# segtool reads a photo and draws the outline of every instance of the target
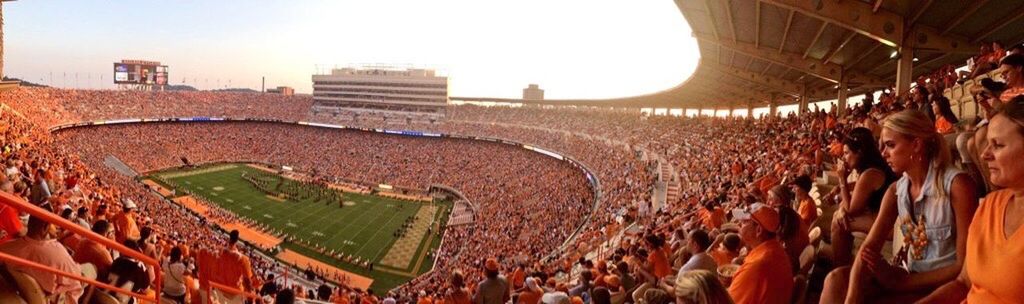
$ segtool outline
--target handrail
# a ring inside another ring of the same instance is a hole
[[[155,296],[149,296],[137,293],[118,287],[92,279],[83,276],[79,274],[70,273],[28,260],[12,255],[6,253],[0,252],[0,261],[34,269],[73,279],[94,286],[113,291],[122,294],[138,298],[142,300],[149,301],[156,303],[157,300]]]
[[[162,288],[162,274],[159,262],[155,259],[95,233],[90,230],[64,219],[49,211],[29,203],[19,197],[0,191],[0,203],[7,205],[19,211],[24,212],[76,234],[107,247],[116,250],[123,255],[133,258],[141,262],[152,266],[156,275],[156,280],[153,285],[157,296],[159,296]],[[57,274],[67,275],[58,271]],[[68,277],[75,278],[73,275]],[[90,284],[97,286],[101,285]]]
[[[236,288],[219,283],[211,281],[209,283],[209,287],[214,288],[232,295],[242,295],[249,299],[260,299],[261,297],[255,293],[242,291],[241,289]],[[209,297],[211,296],[208,289],[207,293],[208,301],[209,303]]]

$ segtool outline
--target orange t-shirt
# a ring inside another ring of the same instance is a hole
[[[445,304],[469,304],[472,302],[471,295],[466,287],[461,289],[455,290],[449,295],[445,299]]]
[[[18,211],[8,205],[4,205],[0,207],[0,242],[4,242],[15,238],[20,232],[24,226],[18,217]]]
[[[1011,190],[1004,189],[989,194],[977,210],[967,235],[967,251],[965,265],[972,284],[969,293],[963,303],[1024,303],[1024,288],[1020,287],[1024,279],[1024,262],[1021,258],[1024,254],[1024,229],[1019,228],[1007,240],[1003,228],[1005,211],[1008,204],[1012,203],[1013,195]]]
[[[519,304],[538,304],[544,292],[538,291],[533,291],[527,290],[520,293],[518,297]]]
[[[653,274],[659,279],[660,279],[670,274],[672,274],[672,270],[670,266],[666,255],[663,250],[653,250],[648,257],[648,261],[653,267]]]
[[[417,304],[431,304],[434,302],[433,299],[428,296],[423,296],[425,297],[420,297],[417,302]]]
[[[248,257],[232,249],[227,248],[216,254],[203,253],[200,259],[200,267],[208,276],[208,280],[229,286],[237,287],[245,291],[244,281],[252,277],[252,267]]]
[[[1000,100],[1004,102],[1008,102],[1010,101],[1017,96],[1020,95],[1024,94],[1024,87],[1019,87],[1015,88],[1009,88],[1003,92],[1000,96]]]
[[[818,215],[815,203],[813,199],[807,199],[801,201],[798,208],[798,212],[804,224],[808,226],[808,227],[813,226],[814,221],[818,218]]]
[[[725,212],[720,208],[716,208],[712,211],[707,211],[707,209],[701,209],[700,216],[702,223],[706,229],[711,230],[718,229],[725,221]]]
[[[723,265],[731,264],[733,259],[739,256],[738,255],[730,252],[720,247],[710,251],[709,254],[716,262],[716,264],[720,266]]]
[[[121,213],[114,218],[113,222],[116,229],[116,238],[119,243],[123,243],[127,239],[138,240],[140,237],[140,231],[133,214]]]
[[[511,277],[513,286],[514,288],[512,289],[518,289],[523,287],[525,280],[526,277],[525,270],[520,267],[517,267],[513,272]]]
[[[728,290],[730,295],[737,304],[755,303],[778,304],[789,303],[793,288],[793,275],[789,259],[781,243],[776,240],[769,240],[759,245],[751,251],[745,259],[744,264],[738,269]]]
[[[937,132],[941,134],[948,134],[954,132],[954,125],[951,123],[941,115],[936,115],[937,117],[935,123],[935,127]]]

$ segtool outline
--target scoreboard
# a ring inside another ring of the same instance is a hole
[[[166,85],[168,81],[168,66],[159,64],[161,62],[137,60],[123,60],[113,64],[114,68],[114,84],[121,84],[161,85]]]

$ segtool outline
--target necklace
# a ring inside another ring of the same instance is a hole
[[[926,232],[926,223],[924,215],[922,213],[915,221],[912,216],[903,217],[900,227],[904,237],[903,239],[904,247],[909,249],[908,253],[914,260],[923,260],[924,252],[929,242]]]

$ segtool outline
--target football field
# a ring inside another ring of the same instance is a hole
[[[242,218],[251,220],[264,226],[268,232],[287,237],[280,247],[349,272],[372,278],[372,288],[381,291],[387,290],[431,269],[433,260],[426,255],[439,245],[442,234],[437,231],[446,222],[451,202],[417,202],[364,194],[342,192],[285,178],[245,164],[215,164],[197,168],[168,170],[151,174],[157,182],[176,190],[178,196],[189,194],[193,197],[208,201]],[[363,266],[368,262],[374,263],[372,271]]]

